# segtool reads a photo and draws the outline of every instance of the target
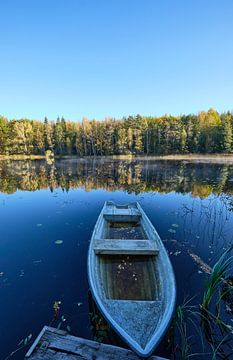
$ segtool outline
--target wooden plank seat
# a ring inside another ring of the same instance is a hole
[[[108,221],[125,222],[138,222],[141,218],[141,214],[138,210],[138,209],[130,207],[131,208],[119,207],[115,206],[111,206],[107,208],[106,208],[104,213],[103,214],[104,219]]]
[[[157,255],[159,251],[154,240],[134,240],[126,239],[128,240],[108,239],[98,239],[100,240],[95,240],[94,245],[94,250],[96,254],[107,254],[111,255],[116,254],[123,255]]]

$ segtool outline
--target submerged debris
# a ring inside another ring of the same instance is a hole
[[[212,268],[202,260],[199,256],[192,252],[191,253],[188,249],[188,253],[190,256],[197,264],[202,271],[208,274],[211,274],[212,272]]]

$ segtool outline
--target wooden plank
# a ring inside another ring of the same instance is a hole
[[[102,215],[106,221],[113,222],[139,222],[140,218],[141,218],[141,214],[119,214],[121,213],[115,214],[106,214],[106,213]]]
[[[96,254],[115,254],[124,255],[122,254],[129,255],[154,255],[158,254],[159,251],[154,240],[142,240],[144,239],[138,240],[126,240],[120,239],[122,240],[114,239],[100,239],[94,241],[94,245],[93,247]]]
[[[72,336],[66,332],[53,328],[45,326],[25,356],[25,360],[79,360],[79,359],[86,360],[105,360],[109,359],[114,360],[138,360],[141,358],[132,352],[132,351],[115,346],[98,343],[93,341]],[[152,356],[147,359],[150,360],[168,360],[157,356]]]

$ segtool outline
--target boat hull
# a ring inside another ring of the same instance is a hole
[[[102,314],[111,326],[121,337],[139,356],[146,357],[151,355],[161,340],[169,325],[174,310],[176,294],[175,278],[169,258],[160,238],[150,221],[138,203],[133,204],[133,209],[131,216],[137,216],[145,233],[140,245],[140,239],[112,239],[111,243],[122,243],[121,248],[124,248],[124,241],[128,242],[132,241],[135,246],[135,252],[132,251],[132,244],[125,249],[123,254],[116,245],[116,251],[111,250],[111,253],[100,253],[96,245],[100,239],[107,242],[109,233],[107,228],[109,219],[105,217],[106,209],[109,203],[105,203],[95,226],[90,244],[88,256],[88,275],[91,292],[94,299]],[[140,251],[140,247],[142,243],[147,241],[154,242],[154,247],[148,255]],[[125,214],[127,217],[131,214]],[[119,220],[115,218],[116,223]],[[111,247],[107,244],[107,248]]]

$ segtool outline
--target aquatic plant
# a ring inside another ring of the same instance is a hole
[[[227,272],[233,260],[233,256],[227,257],[227,256],[233,247],[232,245],[228,250],[224,252],[213,268],[208,282],[205,289],[203,299],[202,307],[204,310],[208,310],[212,299],[220,285],[226,281],[225,278]]]
[[[223,319],[223,300],[225,303],[228,298],[229,294],[233,292],[233,288],[231,284],[227,282],[227,278],[226,276],[233,262],[233,256],[228,256],[233,247],[232,245],[228,250],[224,252],[213,268],[213,270],[206,285],[203,296],[203,301],[200,307],[201,324],[203,328],[205,336],[213,351],[213,358],[218,357],[224,359],[230,359],[233,354],[233,346],[232,342],[233,338],[233,327],[224,320]],[[223,287],[225,291],[222,291]]]
[[[178,306],[173,320],[169,335],[169,342],[171,345],[174,360],[178,354],[178,358],[183,360],[195,357],[198,359],[207,355],[212,356],[212,360],[221,359],[230,360],[233,355],[233,326],[227,322],[227,314],[233,313],[233,285],[232,276],[227,276],[233,262],[233,256],[229,256],[233,246],[226,250],[212,268],[207,282],[203,294],[203,302],[199,305],[191,305],[191,299],[183,301],[183,304]],[[198,334],[197,339],[201,341],[202,347],[199,353],[193,352],[194,344],[194,339],[193,328]]]
[[[176,359],[177,357],[182,360],[185,360],[195,356],[198,358],[201,356],[205,355],[204,348],[204,343],[202,334],[198,325],[198,320],[199,314],[196,306],[191,305],[192,299],[185,299],[183,303],[177,307],[169,332],[168,337],[169,346],[171,349],[173,357]],[[194,333],[189,330],[192,329],[197,333],[197,338],[201,340],[202,347],[201,349],[202,351],[198,353],[192,353],[192,349],[194,344],[194,340],[195,338]]]
[[[32,334],[30,334],[25,338],[24,338],[18,343],[17,348],[8,355],[7,356],[7,357],[3,359],[6,360],[7,360],[11,358],[17,353],[21,350],[28,346],[32,343]]]

